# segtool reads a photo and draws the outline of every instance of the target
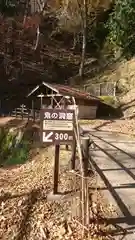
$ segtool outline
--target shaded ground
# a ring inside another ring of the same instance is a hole
[[[95,144],[95,149],[91,153],[93,157],[92,163],[97,171],[99,176],[99,180],[98,181],[101,191],[108,200],[110,202],[115,206],[118,215],[109,221],[117,225],[117,229],[114,233],[115,239],[134,240],[135,238],[135,187],[135,140],[132,139],[125,135],[112,133],[112,132],[94,130],[90,132]]]
[[[50,204],[46,202],[46,195],[48,191],[52,188],[52,176],[53,154],[54,154],[53,150],[48,149],[42,149],[38,155],[34,157],[32,162],[29,162],[19,168],[9,169],[0,169],[0,189],[1,193],[0,202],[1,202],[0,215],[2,217],[0,223],[0,239],[44,239],[43,236],[47,234],[46,232],[47,227],[46,223],[52,214],[54,218],[56,213],[57,216],[56,221],[61,217],[60,213],[62,210],[59,204]],[[58,207],[57,211],[54,210]],[[48,224],[52,224],[49,221]],[[52,161],[49,160],[52,159]]]
[[[13,239],[17,240],[30,239],[28,240],[59,239],[74,239],[72,240],[82,239],[82,227],[71,220],[72,215],[70,211],[75,211],[77,207],[76,202],[72,202],[72,193],[76,187],[73,174],[69,172],[69,161],[71,152],[69,151],[62,150],[60,156],[60,167],[59,190],[63,193],[68,192],[65,199],[61,201],[47,202],[47,195],[53,188],[53,175],[54,153],[54,148],[52,147],[44,148],[34,147],[34,151],[36,151],[32,159],[25,164],[17,168],[16,167],[7,169],[1,168],[0,171],[0,239],[5,240]],[[100,239],[109,239],[109,233],[106,237],[106,232],[100,230],[100,227],[96,227],[99,222],[94,224],[91,222],[90,228],[93,235],[97,232],[103,236],[105,237]],[[103,201],[101,196],[98,200],[98,207]],[[96,212],[97,207],[97,202],[92,203]]]
[[[13,117],[0,117],[0,126],[2,126],[6,125],[6,124],[14,119]]]
[[[83,127],[84,125],[86,130],[89,129],[87,130],[91,129],[99,131],[113,132],[123,134],[135,135],[135,120],[134,118],[132,119],[116,119],[108,120],[110,119],[93,120],[80,121],[80,122]]]
[[[32,121],[27,126],[28,133],[30,140],[34,139],[33,148],[26,164],[11,168],[0,168],[0,239],[4,240],[15,239],[19,240],[28,239],[32,240],[55,239],[82,239],[81,234],[81,229],[79,225],[72,222],[71,219],[71,212],[76,209],[77,205],[71,201],[71,193],[76,188],[73,174],[69,173],[69,161],[71,153],[72,152],[63,150],[61,151],[60,160],[60,177],[59,181],[60,187],[60,191],[64,193],[68,191],[67,198],[62,200],[61,202],[47,202],[47,194],[53,189],[53,175],[54,153],[54,148],[52,147],[41,148],[39,141],[39,127],[36,123],[33,126],[36,135],[33,139]],[[107,216],[111,216],[108,206],[103,207],[107,203],[100,195],[95,202],[93,202],[92,208],[99,214],[99,205],[103,208],[100,212],[101,216],[96,214],[92,215],[90,229],[93,235],[103,236],[98,239],[110,239],[110,230],[106,233],[107,229],[102,226],[102,230],[99,226],[101,219],[101,227],[105,221],[102,221],[107,212]],[[68,231],[66,230],[65,223],[65,218],[68,225]],[[92,185],[90,180],[91,188],[95,186],[95,181]],[[15,123],[16,119],[11,121],[12,125]]]
[[[0,117],[0,127],[6,126],[9,127],[16,127],[25,125],[27,121],[25,118],[25,120],[19,119],[17,119],[13,117]]]

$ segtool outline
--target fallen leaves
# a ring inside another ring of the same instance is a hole
[[[1,169],[1,173],[0,180],[4,179],[3,185],[0,188],[0,239],[5,240],[38,240],[61,240],[82,240],[82,227],[77,222],[72,220],[72,201],[74,194],[74,188],[80,187],[79,178],[76,179],[77,183],[76,184],[72,173],[69,173],[69,151],[62,150],[61,157],[61,162],[59,184],[61,192],[67,192],[66,197],[59,201],[47,201],[47,196],[48,192],[52,191],[53,185],[53,172],[54,150],[53,146],[46,149],[39,149],[39,154],[34,156],[32,160],[24,165],[16,169]],[[98,235],[99,231],[96,230],[100,228],[93,221],[90,225],[90,233],[93,237]],[[92,211],[96,217],[97,212]],[[96,210],[97,205],[92,205]],[[74,205],[75,210],[78,205]],[[104,207],[100,210],[103,211]]]
[[[118,119],[114,120],[93,120],[86,122],[81,122],[81,125],[82,123],[84,129],[88,130],[93,129],[100,131],[106,131],[118,134],[122,133],[123,134],[131,135],[131,136],[135,135],[135,120],[133,119],[126,119],[120,120],[122,119]]]

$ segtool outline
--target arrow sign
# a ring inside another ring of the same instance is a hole
[[[46,132],[43,132],[43,142],[53,142],[53,139],[49,139],[53,134],[53,132],[50,132],[50,133],[46,135]]]

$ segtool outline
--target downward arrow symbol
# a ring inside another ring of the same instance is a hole
[[[50,132],[47,136],[45,131],[44,133],[43,131],[43,142],[52,142],[53,140],[54,139],[49,139],[53,134],[53,132]]]

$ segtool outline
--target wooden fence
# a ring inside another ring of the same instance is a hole
[[[27,118],[28,120],[31,119],[35,121],[37,118],[37,121],[40,117],[40,112],[39,110],[31,109],[26,108],[26,107],[25,105],[21,105],[20,107],[15,109],[15,110],[12,111],[10,115],[16,117],[16,118],[20,118],[21,117],[22,119],[26,119]]]

